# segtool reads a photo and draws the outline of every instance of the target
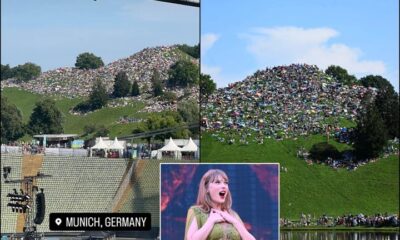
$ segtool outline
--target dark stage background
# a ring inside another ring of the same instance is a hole
[[[184,234],[187,211],[190,206],[194,205],[197,198],[198,186],[201,178],[207,170],[216,168],[224,171],[228,175],[229,181],[229,188],[231,192],[233,203],[232,207],[240,216],[246,227],[257,240],[278,239],[279,179],[279,168],[278,164],[161,164],[161,236],[162,240],[176,240],[184,238]]]

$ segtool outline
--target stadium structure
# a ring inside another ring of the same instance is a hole
[[[159,183],[158,179],[160,161],[154,160],[111,159],[92,157],[77,157],[42,155],[43,154],[30,155],[3,153],[1,157],[2,180],[1,197],[1,230],[2,236],[7,236],[11,239],[42,239],[48,237],[55,237],[73,239],[86,239],[88,232],[55,232],[49,230],[49,213],[124,213],[143,212],[150,213],[152,217],[151,221],[152,225],[151,231],[125,232],[118,232],[111,234],[119,238],[157,239],[159,232]],[[28,212],[16,211],[8,206],[9,194],[18,189],[27,192],[23,184],[18,179],[25,179],[30,176],[44,176],[48,177],[39,177],[34,179],[33,183],[44,195],[46,200],[37,201],[37,194],[31,195],[33,204],[29,207],[36,210],[32,212],[34,219],[43,214],[42,221],[37,224],[26,221]],[[26,226],[34,228],[36,236],[27,236]],[[111,233],[103,233],[104,236],[98,239],[106,239]]]

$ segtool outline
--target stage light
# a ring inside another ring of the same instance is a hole
[[[7,166],[3,167],[3,172],[7,173],[8,175],[11,171],[11,167]]]

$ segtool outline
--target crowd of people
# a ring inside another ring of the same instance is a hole
[[[302,213],[298,221],[292,221],[286,218],[280,218],[280,227],[301,227],[314,226],[337,227],[355,227],[359,226],[368,227],[400,227],[400,222],[398,216],[395,214],[389,214],[387,213],[383,214],[379,213],[372,215],[366,215],[361,213],[356,215],[350,214],[334,217],[324,214],[318,218],[313,218],[310,214],[306,214]]]
[[[293,64],[288,66],[281,66],[258,71],[253,75],[240,82],[234,83],[225,88],[221,88],[202,103],[203,115],[207,120],[207,128],[212,131],[220,129],[237,131],[244,139],[251,129],[257,133],[257,138],[270,137],[277,139],[294,138],[303,135],[326,132],[326,127],[330,125],[335,128],[340,128],[341,119],[355,120],[358,111],[362,108],[361,103],[363,97],[370,93],[372,95],[376,94],[376,89],[356,85],[349,86],[339,83],[313,65],[301,64]]]
[[[11,142],[8,144],[7,145],[3,144],[1,146],[1,153],[21,153],[25,155],[44,154],[44,148],[38,144],[25,142],[21,141],[16,141],[18,142]]]
[[[118,107],[130,104],[132,102],[138,100],[143,101],[147,106],[144,111],[149,112],[158,112],[166,110],[176,110],[176,103],[167,102],[160,99],[155,100],[151,98],[150,94],[152,86],[151,79],[156,69],[158,71],[161,80],[165,82],[168,78],[168,71],[172,65],[182,58],[183,56],[176,46],[160,46],[162,47],[147,48],[127,58],[120,59],[97,69],[93,69],[85,70],[72,67],[62,67],[57,69],[44,72],[37,78],[30,81],[17,84],[14,79],[6,80],[1,82],[2,88],[7,87],[18,87],[31,92],[42,94],[55,94],[70,98],[87,96],[91,93],[93,84],[97,79],[101,79],[109,94],[112,94],[115,76],[121,71],[125,71],[128,77],[131,82],[136,81],[144,94],[136,97],[131,97],[125,101],[112,101],[108,104],[112,107]],[[189,98],[199,98],[199,87],[191,87],[186,91],[190,91]],[[171,91],[175,93],[179,99],[185,90],[182,88],[170,89],[164,88],[164,92]],[[190,59],[193,62],[198,60]]]
[[[380,213],[373,215],[368,216],[360,213],[361,214],[355,215],[350,214],[348,215],[339,216],[333,220],[336,222],[334,222],[335,226],[341,226],[354,227],[358,226],[375,227],[399,227],[400,222],[399,221],[398,216],[394,214],[390,215],[386,214],[380,214]]]
[[[166,80],[169,67],[180,59],[176,46],[162,46],[162,47],[146,48],[139,52],[126,58],[117,60],[97,69],[90,69],[88,70],[71,67],[62,67],[57,69],[44,72],[36,79],[26,82],[20,84],[20,87],[29,91],[41,94],[52,94],[56,93],[70,98],[74,98],[80,96],[89,96],[93,84],[96,79],[100,79],[105,85],[110,94],[114,83],[114,79],[118,72],[125,71],[128,77],[132,82],[137,81],[140,87],[146,84],[151,84],[151,78],[155,69],[159,72],[161,79]]]

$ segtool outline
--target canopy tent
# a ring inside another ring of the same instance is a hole
[[[118,140],[116,136],[114,140],[112,143],[108,148],[111,149],[116,150],[120,150],[124,149],[124,148],[120,142]]]
[[[90,149],[107,149],[109,148],[104,142],[102,138],[103,137],[99,137],[99,139],[98,143],[97,143]]]
[[[122,142],[118,141],[117,137],[115,137],[113,142],[109,141],[108,145],[109,145],[108,149],[110,150],[112,150],[107,152],[107,157],[112,158],[118,158],[118,157],[123,155],[123,149],[125,149],[125,147],[120,143]]]
[[[185,146],[181,148],[181,152],[196,152],[198,149],[197,145],[195,144],[191,138],[190,138],[188,142]]]
[[[176,145],[172,139],[172,137],[170,137],[169,141],[165,146],[160,149],[157,150],[157,159],[161,159],[162,157],[162,152],[174,152],[174,158],[176,159],[180,159],[181,157],[181,148],[180,148]]]
[[[181,151],[181,148],[178,147],[172,139],[172,137],[170,137],[169,141],[165,146],[158,150],[159,151]]]
[[[108,148],[107,144],[103,141],[102,137],[99,137],[99,141],[92,147],[90,149],[90,156],[92,156],[92,150],[94,149],[103,150],[107,150]]]

